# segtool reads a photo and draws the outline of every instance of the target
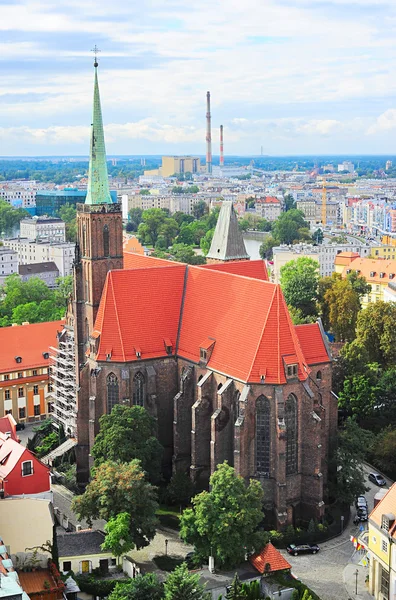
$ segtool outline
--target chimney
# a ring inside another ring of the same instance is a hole
[[[223,138],[223,125],[220,125],[220,167],[223,167],[224,165],[224,157]]]
[[[211,136],[211,123],[210,100],[210,93],[208,90],[207,95],[207,102],[206,125],[206,172],[210,174],[212,173],[212,159]]]

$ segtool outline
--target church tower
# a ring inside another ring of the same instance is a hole
[[[237,216],[232,201],[223,201],[220,211],[219,216],[213,237],[210,249],[207,255],[207,262],[212,263],[247,260],[250,259],[245,246],[242,234],[239,228]]]
[[[77,477],[79,482],[87,482],[89,475],[89,371],[86,361],[86,353],[89,346],[89,338],[92,333],[106,277],[109,270],[123,269],[122,218],[121,205],[112,201],[109,188],[103,126],[97,73],[98,63],[95,56],[94,66],[95,70],[94,86],[93,115],[91,134],[88,185],[85,203],[77,205],[77,234],[76,257],[74,267],[74,296],[73,303],[77,382],[77,435],[78,439],[77,456]]]

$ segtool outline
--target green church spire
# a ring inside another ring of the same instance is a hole
[[[91,133],[90,154],[89,167],[88,186],[85,204],[91,205],[112,203],[109,187],[104,135],[101,108],[98,81],[97,70],[98,64],[95,51],[95,60],[94,64],[95,70],[93,113],[93,119],[91,127]]]

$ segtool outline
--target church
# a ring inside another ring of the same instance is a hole
[[[249,261],[231,201],[223,203],[206,265],[194,266],[123,252],[123,240],[121,206],[113,202],[109,189],[96,60],[88,188],[85,204],[77,205],[78,237],[74,267],[74,291],[65,331],[73,341],[75,364],[77,475],[80,484],[87,483],[92,462],[90,451],[99,430],[99,418],[118,404],[142,406],[156,418],[158,438],[164,448],[163,471],[166,476],[179,471],[189,474],[199,488],[205,487],[216,466],[226,460],[247,480],[254,478],[261,482],[265,496],[264,509],[272,514],[277,528],[300,520],[323,517],[328,455],[337,427],[337,405],[331,390],[331,355],[320,323],[294,326],[279,285],[269,282],[264,261]]]

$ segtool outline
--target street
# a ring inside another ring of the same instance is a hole
[[[283,549],[282,553],[292,566],[292,573],[312,589],[323,600],[348,600],[353,597],[367,600],[372,597],[368,594],[365,579],[369,569],[358,565],[361,556],[356,553],[353,545],[350,540],[351,536],[357,536],[359,532],[359,526],[353,525],[353,518],[356,512],[353,506],[350,520],[348,525],[340,536],[332,540],[320,544],[320,552],[315,555],[303,555],[295,557],[290,555]],[[365,495],[367,499],[369,513],[374,507],[374,496],[381,489],[367,480],[366,484],[370,489]],[[358,594],[355,593],[356,579],[356,572],[357,568],[359,572],[357,576]],[[365,464],[364,469],[367,475],[372,469]],[[386,477],[388,488],[393,482]]]

